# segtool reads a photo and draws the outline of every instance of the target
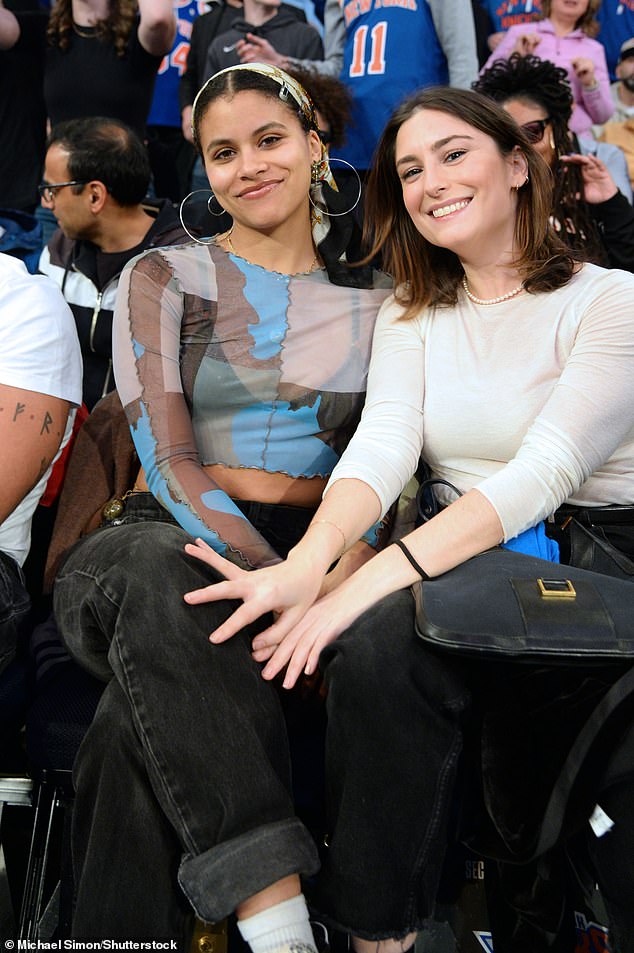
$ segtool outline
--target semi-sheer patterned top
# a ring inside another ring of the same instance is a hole
[[[290,276],[266,270],[216,246],[191,244],[149,251],[130,262],[120,280],[113,330],[113,352],[116,381],[150,490],[187,532],[203,538],[219,553],[248,566],[264,566],[279,560],[276,553],[202,467],[213,464],[285,474],[297,479],[328,478],[357,426],[363,405],[372,336],[377,312],[391,290],[387,276],[376,272],[369,289],[331,285],[324,270]],[[377,527],[365,539],[376,544]]]

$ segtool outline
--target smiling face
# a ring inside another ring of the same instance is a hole
[[[429,243],[452,250],[463,262],[501,261],[513,253],[516,206],[516,188],[524,184],[527,172],[526,160],[519,149],[509,156],[503,156],[494,140],[461,119],[440,111],[424,109],[418,111],[401,126],[396,137],[395,150],[396,170],[401,182],[404,204],[417,230]]]
[[[555,18],[569,21],[574,24],[587,12],[589,4],[589,0],[551,0],[550,9],[550,16]]]
[[[319,137],[315,131],[305,132],[294,112],[278,100],[257,91],[246,90],[212,100],[200,122],[200,142],[207,175],[216,198],[232,217],[236,226],[269,232],[284,224],[310,219],[308,197],[312,162],[318,160],[321,154]]]

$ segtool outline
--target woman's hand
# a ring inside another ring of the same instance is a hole
[[[570,62],[576,75],[584,89],[591,89],[597,86],[597,82],[595,72],[595,65],[593,61],[586,57],[577,57]]]
[[[533,32],[520,35],[517,39],[512,53],[518,53],[522,56],[532,55],[540,44],[541,38],[538,33]]]
[[[236,52],[240,59],[240,63],[263,62],[284,69],[288,66],[288,62],[287,57],[279,54],[271,44],[264,38],[247,32],[246,39],[238,41],[236,48]]]
[[[324,575],[313,561],[291,553],[285,562],[255,571],[244,570],[218,554],[200,538],[193,543],[186,544],[185,553],[200,560],[225,577],[225,580],[184,594],[184,600],[192,606],[227,599],[242,600],[242,605],[220,626],[210,636],[210,641],[216,644],[226,641],[246,626],[267,613],[272,612],[276,615],[276,621],[264,632],[277,645],[299,621],[318,596]]]
[[[283,688],[291,689],[302,674],[311,675],[316,671],[320,654],[323,648],[344,632],[367,607],[365,600],[357,600],[354,595],[354,587],[344,584],[322,598],[307,610],[300,621],[280,643],[270,635],[270,630],[258,634],[253,641],[253,658],[258,662],[268,661],[262,671],[262,677],[270,681],[286,667]]]
[[[561,163],[580,165],[584,188],[584,198],[590,204],[598,204],[608,200],[618,193],[618,189],[605,164],[595,156],[591,155],[572,154],[561,157]]]

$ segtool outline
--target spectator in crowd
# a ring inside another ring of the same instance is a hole
[[[602,0],[597,16],[601,28],[596,38],[603,44],[611,78],[613,81],[616,77],[615,69],[622,44],[634,35],[634,0]]]
[[[307,532],[282,564],[245,573],[199,542],[186,548],[229,581],[186,594],[195,609],[231,595],[238,609],[211,636],[224,647],[243,637],[242,628],[275,608],[276,620],[252,640],[253,657],[265,663],[261,676],[291,689],[298,677],[323,670],[327,688],[328,847],[309,898],[316,917],[351,933],[353,953],[407,952],[433,910],[448,841],[467,835],[511,876],[492,931],[495,950],[540,953],[575,950],[575,923],[567,900],[568,850],[580,839],[606,905],[613,953],[631,953],[634,928],[632,692],[633,660],[558,659],[552,664],[463,655],[449,648],[432,647],[417,636],[412,584],[425,583],[497,545],[567,563],[576,559],[567,532],[572,512],[587,520],[614,555],[613,573],[625,580],[634,571],[634,275],[580,262],[549,226],[550,175],[516,123],[497,104],[470,90],[434,89],[417,93],[397,110],[381,138],[368,184],[368,214],[373,255],[381,249],[396,288],[377,318],[363,417],[328,485],[316,517],[325,521],[324,538]],[[382,551],[318,600],[320,582],[332,562],[398,496],[419,465],[421,454],[438,482],[438,514]],[[588,822],[598,801],[612,824],[606,837],[596,836]],[[473,619],[484,640],[490,619]]]
[[[574,107],[569,129],[578,134],[591,133],[592,123],[603,123],[610,117],[614,109],[610,92],[605,52],[601,44],[592,38],[599,29],[595,16],[601,0],[542,0],[543,18],[528,28],[522,25],[511,27],[498,45],[485,65],[488,69],[497,59],[507,59],[513,52],[523,55],[533,54],[566,69],[573,94]]]
[[[494,51],[503,38],[506,31],[513,26],[523,25],[534,22],[540,19],[542,15],[541,0],[478,0],[481,7],[485,10],[488,17],[490,30],[488,38],[489,51]]]
[[[339,76],[350,88],[353,99],[353,113],[345,147],[337,151],[335,157],[341,157],[361,171],[367,170],[378,138],[392,110],[407,94],[420,87],[446,83],[460,87],[468,87],[477,74],[477,58],[473,15],[470,0],[421,0],[416,4],[372,4],[369,10],[358,0],[327,0],[325,10],[324,61],[315,63],[284,56],[264,38],[249,34],[236,48],[242,62],[267,62],[281,67],[312,66],[330,75]]]
[[[616,65],[616,80],[611,86],[611,90],[615,108],[609,122],[622,122],[634,116],[634,37],[627,40],[620,49],[618,61]]]
[[[234,568],[277,563],[308,527],[326,480],[358,422],[376,313],[390,292],[390,280],[368,267],[346,268],[337,217],[328,221],[329,171],[310,99],[291,77],[259,64],[218,73],[201,91],[194,107],[195,140],[205,159],[215,204],[226,206],[235,224],[211,243],[148,251],[125,269],[117,301],[115,351],[117,386],[142,465],[122,518],[82,539],[66,558],[55,582],[55,612],[62,634],[80,661],[107,683],[75,768],[77,792],[73,817],[74,868],[79,877],[73,936],[176,940],[178,949],[189,950],[194,909],[201,919],[214,923],[236,910],[240,932],[254,952],[316,953],[299,875],[313,873],[319,864],[315,842],[294,811],[287,734],[279,692],[261,678],[248,633],[228,646],[211,646],[207,638],[234,603],[191,611],[182,594],[216,577],[183,550],[192,532],[234,559]],[[336,569],[333,583],[381,547],[381,527],[377,524]],[[319,523],[309,531],[329,539],[334,527]],[[103,879],[104,856],[117,875]],[[311,217],[312,202],[323,212]]]
[[[555,226],[561,237],[576,250],[578,255],[596,263],[634,271],[634,210],[630,203],[632,196],[623,155],[613,147],[605,146],[591,139],[578,138],[570,132],[569,125],[572,109],[572,96],[565,70],[537,57],[513,54],[509,60],[499,60],[482,73],[473,88],[498,102],[513,116],[533,145],[552,170],[555,184],[552,213]],[[608,161],[613,167],[616,159],[620,190],[607,167]]]
[[[110,118],[91,117],[67,121],[55,128],[48,140],[43,183],[40,189],[43,204],[52,210],[59,226],[41,256],[40,271],[52,278],[61,289],[74,314],[84,362],[83,399],[89,409],[114,386],[112,371],[112,319],[114,302],[122,269],[129,260],[147,248],[178,243],[187,240],[173,205],[167,201],[143,203],[150,177],[149,164],[145,148],[135,133],[121,122]]]
[[[110,116],[121,120],[131,127],[143,138],[157,70],[173,43],[176,27],[171,0],[56,0],[51,12],[48,30],[49,47],[46,58],[44,88],[48,116],[52,127],[63,121],[88,116]]]
[[[328,150],[341,147],[345,141],[347,127],[350,121],[352,102],[348,88],[339,80],[312,68],[295,67],[289,70],[289,74],[295,78],[306,91],[313,102],[318,123],[320,139]]]
[[[177,29],[172,48],[164,57],[157,74],[152,101],[147,121],[147,137],[154,193],[178,203],[190,192],[191,173],[195,159],[195,154],[190,138],[183,137],[179,100],[179,86],[186,67],[193,25],[196,19],[207,12],[210,6],[209,0],[173,0]]]
[[[612,93],[615,104],[615,111],[609,122],[599,132],[599,137],[601,141],[615,145],[622,149],[627,159],[630,181],[634,187],[634,37],[623,43],[616,68],[617,81],[611,85]]]
[[[37,203],[37,185],[41,174],[46,134],[46,113],[42,89],[48,15],[35,0],[6,0],[6,4],[0,0],[0,209],[15,209],[32,213]]]
[[[283,56],[287,56],[300,60],[320,60],[323,56],[323,46],[319,33],[309,24],[299,22],[295,14],[283,9],[279,0],[243,0],[243,18],[236,19],[228,31],[217,36],[212,42],[207,52],[205,71],[207,78],[220,70],[240,63],[240,57],[237,51],[238,42],[249,35],[263,38]]]
[[[209,47],[216,36],[227,31],[231,25],[242,13],[242,2],[237,0],[219,0],[211,4],[211,9],[197,18],[193,23],[190,42],[185,69],[179,84],[179,101],[181,114],[182,134],[189,143],[193,142],[192,125],[192,106],[196,96],[205,81],[206,58]]]
[[[8,665],[14,656],[21,634],[21,625],[30,605],[21,568],[29,551],[32,515],[45,489],[54,460],[71,435],[75,407],[81,403],[81,357],[72,315],[59,290],[47,277],[28,275],[23,263],[0,253],[0,437],[3,448],[0,465],[0,672]]]
[[[179,86],[179,98],[183,136],[189,142],[193,141],[191,121],[193,101],[208,76],[206,62],[208,50],[216,37],[230,29],[232,23],[242,15],[242,0],[216,0],[212,3],[210,11],[194,20],[186,68]],[[191,185],[194,190],[205,190],[208,185],[206,174],[199,156],[195,162]],[[301,22],[305,22],[305,15],[299,8],[290,4],[280,4],[280,10],[291,14]]]

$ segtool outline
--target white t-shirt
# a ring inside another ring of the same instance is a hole
[[[357,478],[375,489],[384,513],[414,473],[421,452],[435,474],[465,491],[477,487],[496,509],[507,541],[551,514],[565,501],[586,505],[634,504],[634,274],[585,264],[566,286],[550,293],[522,295],[497,305],[475,306],[461,290],[456,307],[427,309],[411,321],[398,320],[402,310],[391,297],[383,304],[376,326],[364,413],[356,433],[332,475],[327,488],[341,478]]]
[[[47,277],[30,275],[21,261],[0,253],[0,384],[25,389],[63,399],[77,406],[81,403],[82,369],[80,348],[73,316],[58,287]],[[21,566],[26,558],[30,544],[31,519],[36,506],[44,491],[50,472],[50,467],[41,479],[0,526],[0,550],[11,555]],[[74,414],[73,410],[69,416],[59,453],[71,436]],[[12,446],[4,446],[1,452],[11,454]]]

